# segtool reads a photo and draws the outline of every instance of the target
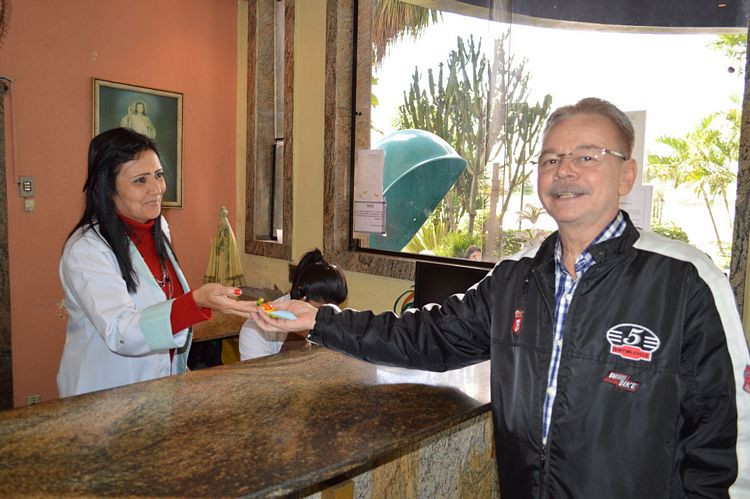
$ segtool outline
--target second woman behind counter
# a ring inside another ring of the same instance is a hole
[[[346,300],[348,293],[347,283],[345,277],[339,268],[326,260],[318,248],[304,254],[300,260],[292,276],[292,287],[289,293],[271,303],[293,299],[308,301],[317,307],[326,304],[334,304],[339,305]],[[267,332],[257,327],[254,321],[249,318],[241,328],[239,339],[240,359],[245,360],[280,353],[288,334],[280,332]]]
[[[118,128],[98,134],[89,145],[87,178],[84,186],[85,200],[84,214],[67,238],[60,264],[60,275],[68,314],[67,335],[57,377],[59,396],[64,397],[109,388],[184,372],[192,335],[190,326],[211,317],[211,309],[248,317],[252,303],[234,300],[242,292],[237,288],[210,283],[191,291],[171,247],[169,228],[161,213],[162,196],[166,188],[164,173],[155,142],[146,136],[125,128]]]

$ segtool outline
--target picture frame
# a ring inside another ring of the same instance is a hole
[[[156,141],[165,175],[167,187],[162,199],[162,206],[166,208],[179,208],[183,207],[182,192],[182,127],[183,93],[174,92],[93,78],[93,132],[94,136],[104,131],[123,126],[148,136]]]

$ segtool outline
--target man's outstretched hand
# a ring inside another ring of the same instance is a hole
[[[316,322],[315,318],[318,311],[318,308],[304,301],[296,300],[292,300],[287,302],[273,302],[273,310],[287,310],[295,315],[297,318],[293,320],[272,317],[266,312],[258,307],[251,311],[251,317],[261,329],[271,332],[290,332],[298,334],[305,337],[309,331],[314,328]]]

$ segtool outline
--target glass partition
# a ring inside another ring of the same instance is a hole
[[[480,2],[457,1],[421,2],[441,10],[422,9],[415,1],[360,0],[355,6],[359,22],[355,42],[352,149],[349,158],[351,187],[349,249],[364,253],[424,259],[477,258],[477,247],[483,260],[490,263],[539,241],[556,228],[554,222],[544,211],[535,193],[535,168],[544,120],[554,108],[591,96],[606,98],[630,114],[637,131],[635,156],[640,168],[634,193],[622,202],[641,228],[688,241],[708,253],[720,267],[728,269],[731,249],[747,24],[747,3],[701,5],[653,6],[651,2],[621,2],[606,9],[598,4],[527,2],[493,2],[489,9]],[[381,190],[373,194],[372,175]],[[383,150],[383,155],[362,153]]]

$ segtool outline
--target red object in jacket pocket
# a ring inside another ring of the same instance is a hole
[[[520,309],[516,309],[514,315],[512,326],[512,330],[513,334],[518,335],[520,334],[521,327],[523,321],[524,311]]]

